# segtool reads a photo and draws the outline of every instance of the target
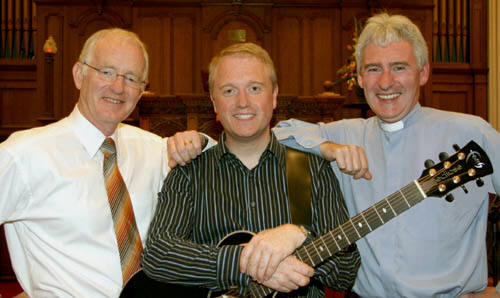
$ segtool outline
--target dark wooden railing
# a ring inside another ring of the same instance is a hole
[[[433,39],[433,62],[470,62],[469,32],[470,24],[470,0],[434,0],[434,16]]]
[[[31,0],[2,0],[0,6],[1,25],[0,36],[0,58],[7,59],[35,59],[35,46],[34,44],[36,31],[35,12],[36,11],[34,2]]]

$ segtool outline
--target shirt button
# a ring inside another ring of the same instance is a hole
[[[254,208],[255,208],[256,204],[255,201],[251,201],[250,204],[251,207]]]

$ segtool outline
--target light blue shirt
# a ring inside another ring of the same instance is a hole
[[[418,104],[404,119],[394,131],[383,130],[385,123],[376,117],[365,119],[348,119],[325,124],[312,124],[293,119],[281,122],[273,130],[277,137],[286,145],[307,150],[319,154],[318,145],[327,140],[343,144],[354,144],[365,148],[373,180],[354,180],[351,176],[341,173],[336,164],[331,164],[340,182],[351,217],[358,214],[421,176],[425,160],[431,159],[439,163],[438,154],[443,151],[453,155],[452,145],[457,144],[462,147],[472,139],[487,152],[496,173],[484,178],[484,186],[480,188],[473,182],[467,184],[468,195],[460,187],[451,192],[455,199],[450,203],[441,198],[430,197],[356,242],[362,258],[362,264],[353,290],[363,297],[451,297],[482,290],[487,284],[486,230],[488,210],[488,192],[500,193],[500,134],[480,117],[422,107]]]

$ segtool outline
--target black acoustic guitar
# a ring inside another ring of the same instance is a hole
[[[377,228],[383,225],[400,214],[414,206],[428,197],[442,197],[446,195],[452,190],[475,179],[478,186],[482,186],[483,182],[480,178],[493,173],[493,169],[490,160],[482,148],[472,141],[461,149],[454,145],[457,152],[439,163],[430,167],[424,171],[420,178],[414,181],[355,216],[348,221],[307,244],[300,247],[294,252],[294,256],[310,266],[314,267],[346,248]],[[158,297],[213,297],[222,296],[221,293],[211,293],[207,290],[178,286],[169,285],[172,289],[184,294],[179,296],[168,290]],[[247,231],[236,231],[226,236],[218,245],[234,245],[248,242],[254,234]],[[250,297],[271,297],[280,296],[276,291],[255,282],[250,283]],[[232,297],[237,296],[237,288],[229,290],[223,293]],[[150,291],[145,287],[139,291],[144,292]],[[128,283],[124,290],[124,293],[128,289]],[[149,296],[134,296],[138,297],[151,297]],[[447,200],[451,199],[449,194]]]

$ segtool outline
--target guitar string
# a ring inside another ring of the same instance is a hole
[[[380,222],[376,223],[375,229],[379,227],[420,202],[425,199],[418,188],[414,183],[410,183],[396,192],[383,199],[349,220],[345,223],[332,230],[338,234],[328,233],[314,240],[296,254],[303,260],[308,258],[312,263],[309,265],[316,265],[323,261],[326,257],[336,253],[338,249],[333,252],[326,248],[331,247],[340,246],[341,249],[358,240],[374,230],[368,222],[374,223],[374,219]],[[434,184],[432,182],[436,176],[449,169],[442,168],[433,176],[427,175],[417,180],[420,186],[425,192],[431,189]],[[375,213],[378,209],[384,214],[390,215],[384,220],[382,215]],[[388,209],[384,206],[389,206],[393,212],[392,214],[387,214]],[[342,236],[342,232],[345,238],[341,238],[334,239],[334,237]],[[458,159],[452,163],[452,167],[459,161]],[[386,208],[384,213],[382,208]],[[358,228],[354,227],[358,223]]]

